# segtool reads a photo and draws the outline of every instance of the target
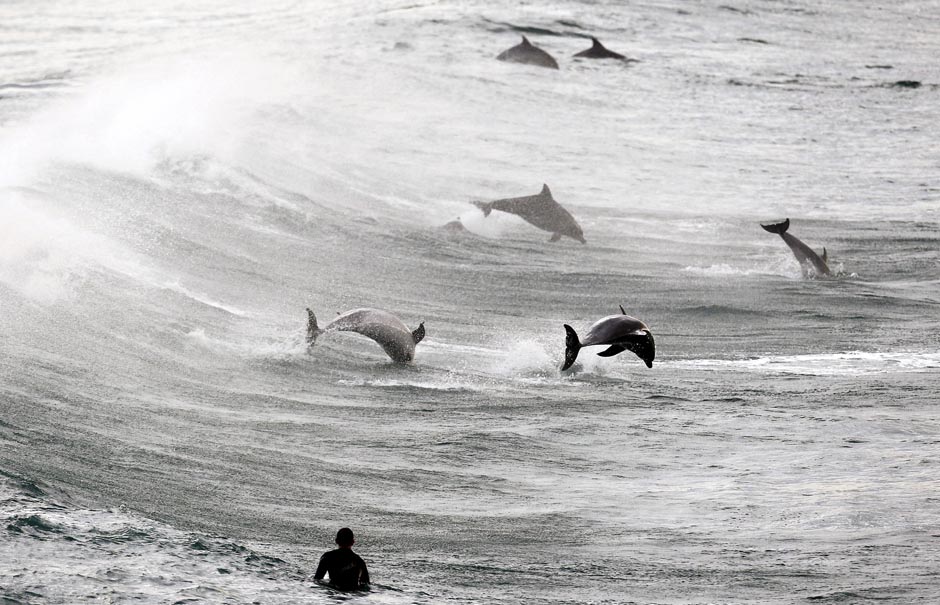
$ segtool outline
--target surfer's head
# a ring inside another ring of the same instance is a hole
[[[347,528],[343,528],[338,531],[334,542],[341,548],[351,547],[355,542],[354,535],[351,529]]]

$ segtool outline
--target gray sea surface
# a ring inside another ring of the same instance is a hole
[[[552,2],[152,2],[15,0],[0,3],[0,600],[4,603],[754,603],[940,603],[940,153],[939,2],[702,1]],[[411,365],[394,365],[374,342],[350,333],[326,334],[307,352],[305,306],[323,318],[360,306],[386,309],[428,332]],[[590,347],[562,374],[565,322],[581,332],[620,305],[651,327],[658,350],[651,370],[631,353],[603,359]],[[503,212],[485,217],[470,201],[536,194],[544,182],[581,223],[587,243],[547,241],[549,234]],[[316,562],[341,526],[352,526],[375,583],[369,593],[340,595],[311,581]],[[789,217],[791,233],[829,258],[835,277],[806,280],[786,244],[759,225]],[[558,71],[494,60],[524,35],[558,59]],[[637,62],[574,60],[594,37]],[[466,231],[441,228],[458,217]]]

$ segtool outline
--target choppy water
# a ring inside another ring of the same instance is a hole
[[[558,2],[512,6],[487,2],[151,3],[129,11],[123,3],[6,2],[0,6],[0,594],[10,603],[138,602],[319,603],[342,599],[309,581],[315,562],[339,526],[352,526],[377,586],[353,601],[384,603],[779,603],[934,602],[940,599],[940,420],[940,234],[940,175],[937,156],[940,3],[662,2]],[[325,317],[357,306],[383,307],[428,330],[413,366],[393,366],[374,343],[345,333],[322,338],[311,356],[304,347],[305,305]],[[573,373],[561,375],[565,322],[582,329],[621,304],[652,327],[659,351],[652,370],[628,354],[604,360],[585,349]],[[546,242],[548,235],[499,212],[486,219],[468,201],[536,193],[544,181],[581,222],[589,245]],[[826,246],[840,277],[805,281],[789,249],[757,223],[790,216],[791,232],[816,249]],[[560,59],[559,72],[492,60],[522,33]],[[640,63],[575,61],[591,34]],[[471,232],[453,235],[439,226],[459,216]]]

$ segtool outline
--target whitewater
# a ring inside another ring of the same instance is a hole
[[[728,603],[934,603],[940,600],[940,162],[938,158],[940,1],[819,3],[797,0],[500,3],[484,1],[154,2],[0,2],[0,599],[4,603]],[[307,306],[326,322],[349,309],[374,306],[428,331],[411,364],[393,364],[375,342],[350,333],[332,333],[306,348]],[[658,347],[652,369],[629,352],[605,359],[584,348],[571,371],[562,372],[566,323],[580,332],[620,306],[650,327]],[[485,216],[471,202],[537,194],[545,183],[582,226],[587,244],[551,236],[504,212]],[[352,527],[374,582],[369,593],[339,594],[312,581],[316,562],[342,526]],[[836,277],[806,280],[787,245],[759,225],[788,218],[792,235],[827,255]],[[494,60],[523,35],[558,59],[559,71]],[[637,62],[574,60],[593,37]]]

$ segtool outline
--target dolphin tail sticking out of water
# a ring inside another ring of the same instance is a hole
[[[424,322],[421,322],[418,328],[412,331],[412,336],[415,346],[422,341],[425,336]]]
[[[308,315],[307,334],[306,339],[308,346],[313,346],[317,338],[323,331],[319,329],[317,319],[313,311],[309,308],[306,309]]]
[[[803,242],[788,232],[790,223],[788,218],[781,222],[770,224],[760,224],[764,230],[780,236],[789,247],[800,264],[804,276],[810,277],[831,275],[831,271],[828,265],[828,257],[827,250],[823,247],[823,255],[819,255]]]
[[[564,324],[564,328],[566,331],[566,347],[564,364],[561,369],[565,370],[572,366],[576,360],[582,346],[575,330],[570,325]]]
[[[762,228],[768,232],[776,234],[781,235],[787,232],[790,226],[790,222],[788,218],[783,221],[779,223],[771,224],[767,225],[761,224]]]

